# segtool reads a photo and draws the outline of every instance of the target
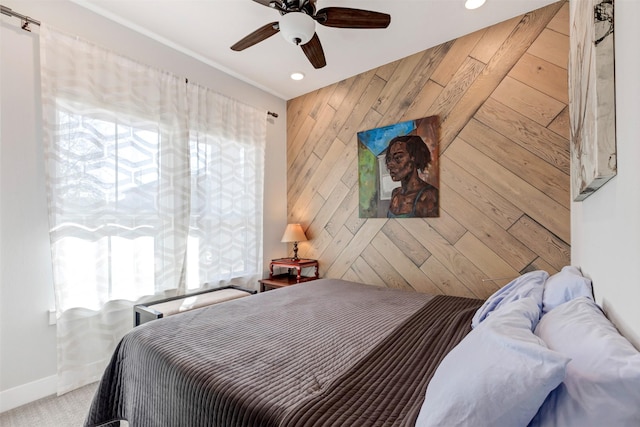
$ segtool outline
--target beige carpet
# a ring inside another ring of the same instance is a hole
[[[65,394],[61,396],[52,396],[41,399],[37,401],[5,412],[0,414],[0,426],[5,427],[81,427],[88,412],[91,401],[97,387],[97,383],[94,383]],[[128,425],[124,421],[121,425]]]

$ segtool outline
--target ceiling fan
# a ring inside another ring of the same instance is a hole
[[[316,11],[316,0],[252,0],[257,3],[277,10],[282,16],[280,20],[262,26],[234,44],[231,49],[235,51],[241,51],[262,41],[279,32],[290,42],[301,47],[304,53],[314,68],[319,69],[326,65],[325,55],[320,41],[315,31],[315,23],[330,27],[343,28],[369,29],[386,28],[390,23],[390,15],[383,13],[365,10],[342,7],[327,7]]]

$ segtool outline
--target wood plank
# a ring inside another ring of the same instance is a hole
[[[542,226],[532,219],[525,215],[508,231],[513,235],[535,251],[542,258],[555,268],[559,270],[570,263],[570,249],[568,244],[564,241],[551,233]]]
[[[486,275],[486,279],[483,282],[487,289],[494,291],[505,285],[519,275],[519,271],[515,269],[507,263],[497,254],[471,233],[466,233],[454,246]]]
[[[570,209],[570,197],[569,193],[570,179],[569,175],[563,172],[504,136],[499,134],[479,121],[473,120],[463,129],[460,135],[460,139],[466,142],[536,188],[566,208]]]
[[[358,274],[354,269],[353,266],[345,273],[342,278],[344,280],[362,283],[366,283],[365,282]]]
[[[376,69],[376,75],[382,79],[386,82],[389,82],[397,68],[401,63],[400,59],[395,61],[391,62],[381,66]]]
[[[441,128],[441,152],[445,151],[449,144],[453,141],[460,131],[495,89],[541,32],[560,7],[559,5],[554,4],[526,14],[516,27],[509,37],[500,47],[487,64],[483,73],[476,80],[448,116]]]
[[[420,63],[423,56],[428,55],[430,51],[422,51],[397,61],[397,65],[392,75],[387,79],[387,83],[384,87],[377,100],[372,106],[372,108],[382,115],[384,115],[395,98],[396,95],[399,90],[415,73],[416,68]]]
[[[569,36],[546,28],[540,35],[528,50],[527,53],[535,56],[553,64],[566,70],[568,69],[569,45]]]
[[[352,158],[350,160],[350,165],[346,169],[344,173],[340,178],[342,182],[346,185],[350,187],[356,185],[358,182],[357,155],[354,153]]]
[[[487,217],[484,213],[466,200],[451,188],[445,186],[441,189],[446,196],[442,201],[443,208],[448,210],[463,226],[516,270],[519,270],[531,262],[535,258],[536,254],[525,245]]]
[[[358,208],[359,207],[355,206],[352,212],[350,212],[344,224],[344,226],[348,229],[353,233],[357,233],[360,229],[368,220],[364,218],[359,218],[358,213]],[[384,221],[385,219],[379,219]]]
[[[404,279],[379,251],[372,246],[368,246],[362,253],[362,257],[367,263],[381,278],[384,282],[386,287],[414,291],[413,287]]]
[[[474,118],[541,158],[553,165],[566,174],[570,174],[569,142],[555,133],[493,99],[489,99],[476,114]]]
[[[312,221],[319,210],[326,202],[318,193],[309,192],[306,197],[299,198],[296,204],[290,209],[288,217],[290,223],[305,223],[308,221]]]
[[[381,122],[386,124],[397,123],[403,115],[406,108],[411,105],[429,79],[434,70],[446,56],[450,47],[453,42],[448,42],[425,51],[425,54],[416,68],[411,80],[407,81],[404,85],[395,92],[395,96],[390,105],[383,114],[383,118]]]
[[[469,62],[469,56],[484,34],[486,30],[482,29],[455,39],[449,51],[444,59],[433,72],[430,78],[433,81],[444,87],[448,86],[453,78],[464,66],[465,62]]]
[[[467,57],[458,70],[451,77],[448,84],[443,90],[428,110],[427,116],[436,114],[440,116],[441,121],[444,121],[458,102],[464,95],[468,89],[482,72],[485,66],[485,64],[472,58]]]
[[[301,162],[296,161],[299,155],[301,159],[305,159],[309,156],[310,152],[303,152],[302,148],[305,144],[309,133],[315,124],[316,120],[308,116],[303,119],[303,123],[298,133],[295,137],[287,139],[287,152],[288,174],[288,187],[292,184],[290,180],[295,177],[296,172],[300,173],[300,170],[292,169]]]
[[[350,189],[344,185],[340,180],[338,183],[333,187],[333,191],[326,197],[326,201],[320,208],[315,215],[310,225],[315,229],[323,229],[331,219],[336,211],[347,195]],[[321,193],[317,194],[322,197]],[[307,222],[310,218],[306,218]]]
[[[375,70],[371,70],[357,76],[353,84],[349,89],[347,95],[337,110],[333,120],[332,125],[326,132],[337,136],[348,119],[357,103],[360,98],[370,84],[371,80],[375,77]],[[322,157],[321,151],[326,147],[326,138],[320,138],[316,143],[316,148],[315,152]],[[334,139],[330,135],[329,138]]]
[[[355,167],[355,163],[357,162],[357,155],[356,150],[350,149],[344,146],[340,156],[335,161],[325,172],[326,174],[324,179],[317,188],[317,190],[323,197],[328,198],[330,193],[334,191],[334,187],[338,185],[351,186],[343,182],[341,178],[348,171]],[[335,140],[342,142],[338,139]]]
[[[348,270],[350,266],[370,243],[383,226],[386,220],[380,219],[369,219],[363,225],[353,237],[339,255],[328,268],[327,273],[327,277],[341,277]]]
[[[306,139],[300,143],[294,140],[294,145],[297,144],[297,148],[293,148],[290,154],[288,149],[287,156],[292,156],[294,160],[293,164],[296,164],[295,159],[299,157],[303,159],[309,156],[313,153],[321,159],[325,154],[323,150],[317,150],[317,141],[320,139],[326,139],[327,143],[323,146],[328,147],[335,141],[327,139],[333,134],[329,131],[335,112],[332,107],[328,105],[319,112],[311,129],[308,131]],[[296,180],[298,170],[292,169],[288,173],[292,180]]]
[[[481,281],[483,277],[483,273],[456,249],[430,227],[419,226],[421,221],[405,220],[400,223],[404,227],[415,236],[418,240],[422,242],[431,253],[438,260],[450,271],[455,274],[459,281],[465,285],[477,298],[485,298],[490,295],[483,287]]]
[[[350,89],[357,80],[357,76],[353,76],[351,77],[336,83],[331,86],[335,86],[331,97],[328,99],[327,104],[336,110],[338,110],[342,104],[343,100],[348,96]]]
[[[357,147],[357,133],[363,131],[374,129],[380,126],[380,122],[382,117],[378,112],[373,109],[370,109],[365,116],[360,124],[359,128],[356,129],[354,135],[350,136],[349,137],[348,141],[343,141],[347,146],[355,141]]]
[[[305,184],[315,172],[321,161],[316,155],[310,155],[306,160],[299,168],[301,175],[298,175],[293,181],[288,173],[288,180],[292,185],[287,194],[287,201],[288,211],[291,211],[292,207],[296,204],[303,193],[305,189]],[[308,192],[306,196],[310,196]]]
[[[347,219],[351,212],[358,207],[358,186],[347,186],[350,190],[337,209],[331,219],[324,228],[334,237],[342,230],[345,225]]]
[[[356,273],[358,278],[359,278],[359,282],[381,287],[387,287],[384,281],[366,261],[362,257],[358,257],[355,262],[351,265],[350,270]],[[348,271],[343,278],[344,280],[348,280]]]
[[[546,195],[539,190],[462,140],[458,139],[449,149],[453,152],[447,154],[470,173],[486,183],[496,191],[539,223],[566,242],[570,241],[570,219],[569,210]]]
[[[508,75],[531,86],[536,89],[552,97],[565,104],[569,103],[568,94],[568,86],[567,69],[560,67],[549,62],[527,53],[519,60],[511,70]]]
[[[568,0],[563,2],[563,4],[554,17],[549,23],[548,28],[555,31],[568,36],[570,35],[570,21],[569,17],[570,13],[569,2]]]
[[[385,81],[376,75],[374,75],[367,86],[342,127],[338,133],[338,138],[345,142],[355,141],[357,132],[361,127],[362,122],[368,112],[376,101],[385,86]]]
[[[315,92],[307,96],[303,96],[293,101],[287,102],[287,140],[295,140],[302,131],[302,138],[306,138],[306,134],[300,126],[305,124],[304,122],[307,118],[314,119],[308,115],[315,103]],[[289,108],[290,105],[293,108]],[[293,107],[297,107],[294,110]]]
[[[523,272],[522,270],[521,275],[530,271],[542,270],[547,272],[550,276],[558,272],[559,270],[548,263],[540,257],[537,257]]]
[[[459,281],[455,274],[450,271],[439,261],[434,257],[430,257],[426,262],[422,264],[420,268],[429,279],[440,289],[441,289],[443,294],[471,298],[477,298],[463,283]]]
[[[382,231],[391,241],[395,242],[395,244],[404,256],[411,260],[416,265],[420,265],[426,261],[431,254],[418,240],[414,238],[412,234],[398,224],[398,221],[387,221],[387,223],[383,226]]]
[[[322,184],[326,176],[335,164],[338,158],[342,156],[345,147],[339,139],[335,139],[333,143],[327,150],[326,154],[314,168],[311,175],[307,174],[307,178],[302,182],[305,184],[296,188],[300,192],[293,192],[293,196],[296,200],[292,207],[292,211],[297,211],[304,210],[305,200],[308,199],[314,195]],[[312,158],[315,156],[309,156]]]
[[[303,116],[302,107],[303,103],[306,98],[306,94],[298,97],[291,99],[286,102],[287,120],[286,128],[287,132],[287,137],[293,137],[293,129],[294,129],[301,124],[300,116]]]
[[[520,15],[487,28],[483,35],[469,55],[470,56],[486,64],[498,50],[509,36],[523,17],[524,16]]]
[[[324,137],[326,141],[331,142],[330,135],[333,135],[330,131],[334,118],[336,114],[336,110],[328,104],[324,104],[314,116],[315,121],[314,125],[308,133],[304,141],[304,148],[298,148],[298,151],[303,151],[306,153],[316,151],[317,156],[322,157],[323,154],[321,150],[315,151],[315,149],[319,140]]]
[[[434,294],[443,293],[411,260],[407,258],[391,240],[383,233],[378,233],[372,241],[372,245],[379,253],[383,254],[392,267],[407,281],[412,288],[419,292]]]
[[[569,108],[567,105],[549,125],[548,129],[554,132],[564,138],[568,141],[570,140],[570,125]]]
[[[324,277],[324,271],[325,267],[323,262],[321,261],[323,252],[332,245],[333,237],[324,229],[314,230],[308,227],[308,230],[305,234],[309,233],[310,242],[309,240],[305,254],[305,258],[316,259],[319,261],[319,269],[320,277]]]
[[[424,221],[446,240],[451,244],[454,244],[467,231],[459,222],[444,209],[440,209],[440,216],[437,218],[433,218],[423,219]]]
[[[316,119],[321,110],[326,109],[327,101],[331,96],[335,89],[335,85],[331,85],[319,89],[314,92],[313,100],[313,104],[308,114],[312,118]]]
[[[495,90],[491,96],[494,99],[524,116],[529,118],[543,126],[548,126],[551,122],[567,105],[541,92],[510,77],[506,77]]]
[[[515,223],[521,216],[523,212],[480,180],[470,174],[453,161],[447,155],[441,158],[441,178],[446,185],[460,195],[473,206],[474,206],[495,223],[505,230]]]
[[[303,95],[298,97],[290,99],[286,102],[287,122],[286,124],[287,136],[293,136],[288,133],[293,129],[301,124],[300,117],[303,103],[307,95]]]
[[[405,111],[402,116],[400,121],[404,121],[413,120],[429,116],[428,111],[443,90],[443,87],[434,82],[429,80],[418,93],[409,107]]]
[[[331,265],[339,258],[341,253],[342,253],[353,238],[353,236],[348,229],[342,228],[324,248],[324,250],[312,259],[318,259],[320,268],[325,270],[322,277],[342,277],[340,276],[331,276],[328,271]]]

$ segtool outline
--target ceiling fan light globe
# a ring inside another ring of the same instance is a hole
[[[310,41],[315,33],[315,21],[307,14],[300,12],[289,12],[282,16],[279,22],[279,26],[280,32],[285,39],[289,42],[296,45],[303,45]]]
[[[466,8],[471,10],[476,9],[480,7],[484,4],[486,0],[466,0],[465,5]]]

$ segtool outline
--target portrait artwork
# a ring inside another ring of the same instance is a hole
[[[439,217],[439,116],[431,116],[364,131],[357,132],[358,148],[359,218],[392,218]]]

